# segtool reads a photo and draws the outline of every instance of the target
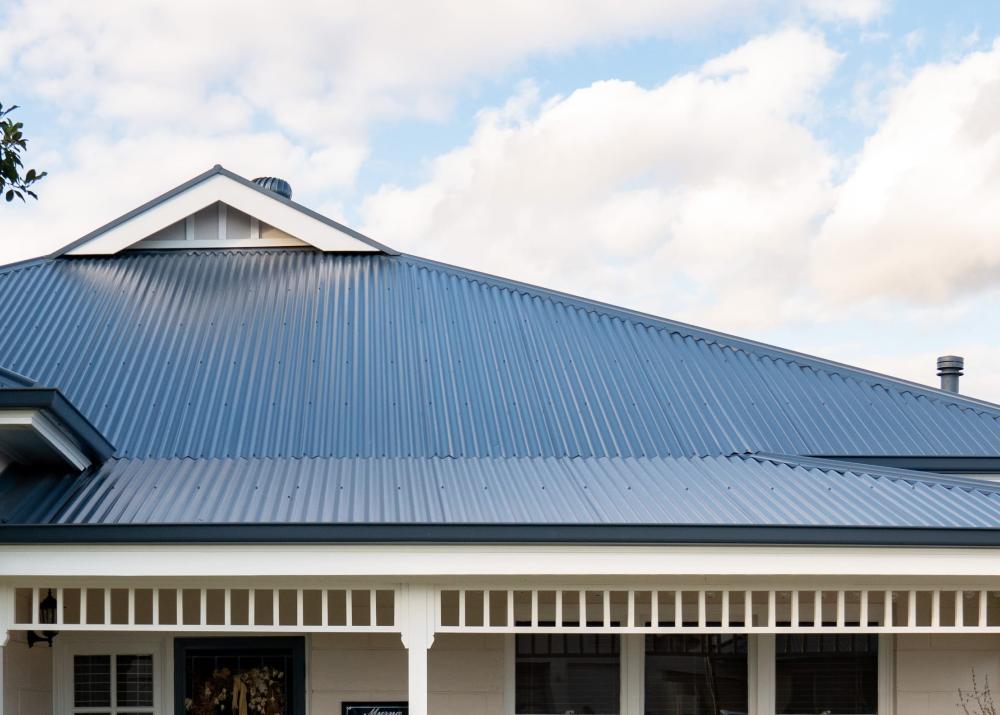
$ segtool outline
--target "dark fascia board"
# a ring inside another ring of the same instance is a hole
[[[103,435],[58,389],[45,387],[27,387],[0,390],[0,409],[9,408],[38,409],[48,413],[67,429],[78,440],[83,451],[95,462],[103,462],[114,454],[114,447]]]
[[[512,544],[544,543],[640,544],[797,545],[929,547],[975,547],[1000,548],[1000,529],[981,529],[846,527],[664,525],[437,524],[193,524],[121,525],[0,525],[0,544],[89,544],[326,543],[377,543]]]
[[[389,255],[399,255],[396,251],[344,225],[280,195],[270,191],[239,175],[232,172],[217,164],[207,171],[149,201],[50,254],[49,258],[56,258],[64,255],[101,234],[137,216],[212,177],[218,175],[224,176],[311,217],[376,249]]]
[[[1000,458],[992,456],[827,456],[819,458],[855,464],[887,467],[924,472],[934,472],[946,474],[1000,474]]]

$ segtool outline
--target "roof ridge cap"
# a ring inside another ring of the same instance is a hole
[[[861,380],[870,385],[954,405],[960,409],[1000,420],[1000,405],[981,399],[948,392],[926,385],[833,360],[659,316],[654,315],[532,284],[409,254],[400,253],[398,257],[431,270],[463,274],[469,281],[494,286],[527,296],[544,297],[556,303],[597,315],[604,315],[686,337],[711,345],[715,345],[758,358],[766,357],[804,368]]]

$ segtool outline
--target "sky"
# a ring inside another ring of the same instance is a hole
[[[963,393],[1000,403],[1000,2],[964,0],[554,0],[367,2],[191,0],[80,3],[76,0],[0,0],[0,103],[16,105],[30,142],[26,164],[50,173],[37,187],[39,201],[0,205],[0,264],[45,254],[218,163],[244,176],[277,175],[292,183],[295,199],[398,250],[529,282],[930,384],[938,354],[966,357]]]

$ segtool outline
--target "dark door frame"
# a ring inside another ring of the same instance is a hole
[[[190,637],[175,638],[173,642],[174,654],[174,715],[186,715],[184,707],[184,688],[185,658],[190,651],[205,650],[233,650],[262,651],[271,650],[290,651],[292,655],[291,686],[293,693],[291,715],[306,715],[305,700],[307,696],[305,686],[305,637],[293,636],[266,637],[260,636],[238,637],[229,636],[225,637]]]

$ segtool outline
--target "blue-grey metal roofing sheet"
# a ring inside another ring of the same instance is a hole
[[[0,389],[14,388],[16,389],[34,386],[36,384],[34,380],[25,376],[0,366]]]
[[[256,524],[419,524],[706,525],[737,526],[996,528],[1000,521],[1000,485],[890,469],[871,469],[827,462],[747,456],[696,458],[585,458],[443,459],[439,458],[179,459],[113,459],[83,478],[6,475],[0,482],[0,510],[5,524],[71,525]]]
[[[59,388],[116,446],[118,457],[135,458],[377,457],[381,458],[644,457],[722,455],[746,451],[822,455],[1000,456],[1000,410],[995,406],[775,348],[407,256],[329,254],[300,248],[126,252],[115,256],[47,259],[0,271],[0,364]]]

